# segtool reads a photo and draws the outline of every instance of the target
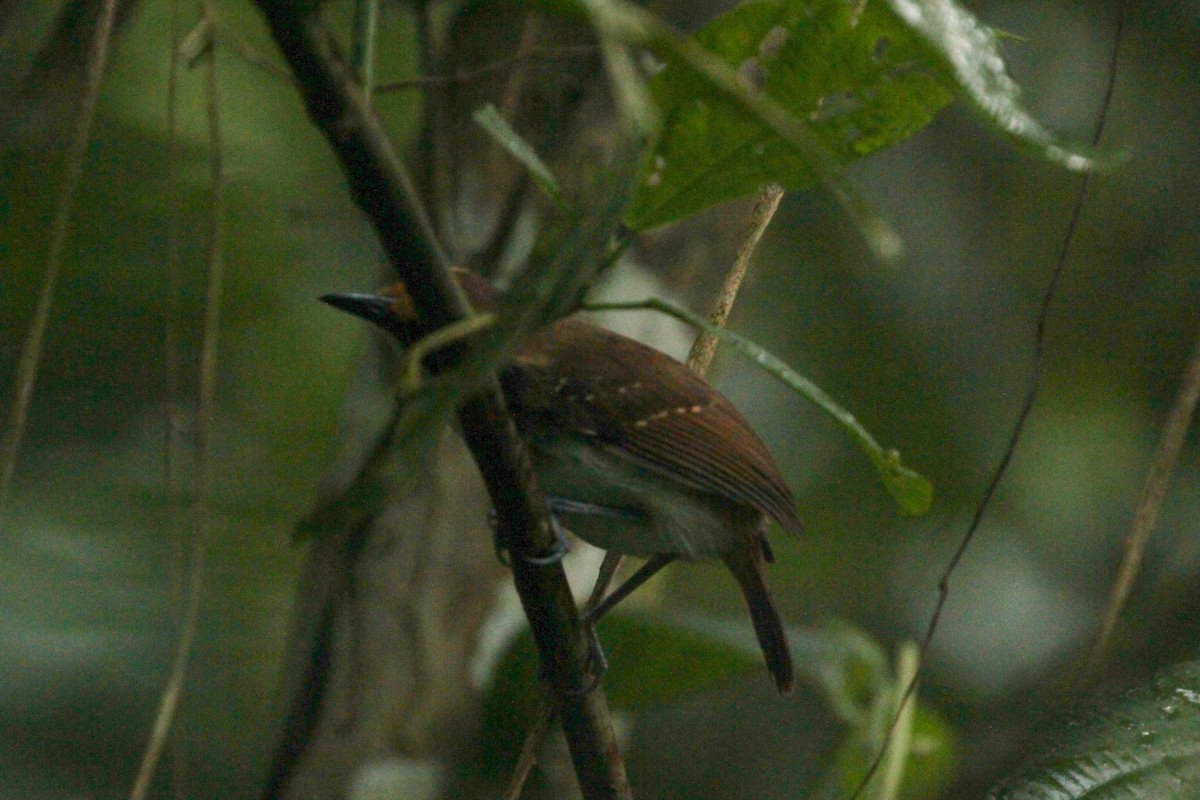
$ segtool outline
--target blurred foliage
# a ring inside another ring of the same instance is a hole
[[[900,266],[879,267],[830,201],[807,193],[789,196],[751,274],[734,324],[837,396],[938,487],[938,504],[927,520],[903,520],[853,447],[771,379],[727,357],[714,377],[769,442],[796,489],[810,538],[780,545],[771,583],[788,619],[852,618],[889,646],[923,631],[939,574],[997,458],[1029,375],[1033,317],[1076,184],[1065,172],[1001,147],[966,114],[950,111],[921,134],[854,167],[852,176],[904,236],[908,254]],[[5,796],[123,796],[141,748],[172,644],[172,549],[164,537],[162,339],[167,210],[181,197],[186,364],[198,348],[206,175],[200,74],[186,73],[180,93],[180,174],[169,178],[164,156],[168,5],[141,4],[126,25],[109,75],[16,487],[16,508],[0,541],[3,604],[0,709]],[[1130,9],[1109,139],[1136,148],[1128,166],[1096,181],[1050,324],[1047,373],[1037,408],[989,519],[957,575],[921,687],[910,778],[922,798],[938,791],[947,763],[921,764],[920,741],[965,743],[929,756],[961,759],[948,797],[977,796],[1052,735],[1045,709],[1060,706],[1075,654],[1086,645],[1156,432],[1196,330],[1200,103],[1200,57],[1192,5],[1166,1]],[[337,410],[364,334],[361,326],[315,303],[320,293],[374,285],[378,256],[323,142],[314,135],[288,82],[248,62],[246,52],[278,63],[253,8],[230,0],[219,4],[218,49],[230,187],[229,265],[217,439],[219,531],[182,735],[193,760],[186,789],[196,796],[249,797],[260,780],[276,670],[297,562],[289,532],[310,502],[333,439]],[[1112,41],[1108,7],[995,0],[971,5],[981,18],[1022,38],[1000,43],[1029,111],[1076,136],[1091,126]],[[1198,646],[1200,539],[1195,444],[1187,452],[1118,645],[1113,681],[1142,683],[1164,660],[1195,656]],[[20,130],[0,159],[0,377],[8,378],[36,294],[61,164],[61,135],[33,124]],[[734,724],[707,727],[728,776],[765,771],[788,797],[827,773],[798,767],[806,755],[837,757],[826,736],[844,729],[770,697],[770,707],[728,704]],[[1127,704],[1101,715],[1100,736],[1080,746],[1138,751],[1138,726],[1172,701],[1166,683],[1150,683]],[[756,664],[706,636],[679,642],[734,688],[701,694],[708,713],[736,689],[764,682]],[[668,606],[718,612],[742,608],[734,587],[700,568],[672,571]],[[379,42],[380,83],[412,74],[415,60],[408,11],[384,4]],[[655,627],[616,629],[604,627],[616,681]],[[385,94],[374,101],[399,140],[412,136],[415,95]],[[1183,747],[1195,731],[1167,715],[1160,741]],[[678,765],[666,757],[660,780],[684,786],[698,759]],[[694,728],[667,725],[680,734],[638,741],[648,752],[678,745]],[[661,708],[645,710],[645,730],[676,718]],[[331,2],[329,11],[348,26],[350,5]],[[716,227],[731,216],[724,208],[702,218]],[[690,671],[659,702],[693,685]]]
[[[759,647],[740,620],[724,622],[705,617],[619,612],[604,619],[598,627],[609,662],[603,685],[611,707],[618,713],[634,714],[701,695],[739,673],[750,672],[755,680],[765,680]],[[803,690],[817,690],[844,727],[845,743],[834,760],[824,797],[850,797],[868,765],[890,735],[897,699],[907,688],[907,678],[893,675],[886,655],[870,637],[849,625],[837,623],[817,628],[791,628],[788,632]],[[506,782],[524,742],[526,732],[545,696],[539,688],[539,666],[531,637],[523,632],[512,644],[496,668],[485,702],[484,719],[476,751],[464,764],[499,786]],[[909,779],[900,798],[935,798],[950,781],[954,763],[954,734],[944,718],[934,710],[919,705],[903,759]],[[868,791],[865,799],[886,796]],[[816,717],[809,724],[822,724],[823,718]]]

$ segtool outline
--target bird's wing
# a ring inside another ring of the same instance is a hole
[[[662,353],[629,338],[580,321],[564,320],[531,338],[517,358],[522,368],[541,373],[538,386],[557,397],[531,398],[514,410],[520,415],[522,407],[557,408],[553,415],[544,415],[535,422],[546,434],[561,432],[592,439],[631,458],[653,470],[691,486],[751,506],[772,517],[787,530],[798,535],[802,530],[792,495],[765,446],[731,402],[711,388],[688,368]]]

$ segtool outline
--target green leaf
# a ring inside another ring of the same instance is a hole
[[[956,764],[956,738],[952,727],[941,713],[927,706],[918,704],[911,726],[910,742],[903,774],[904,778],[897,796],[903,800],[930,800],[941,797],[953,777]],[[877,751],[864,748],[861,738],[851,736],[846,738],[836,751],[829,785],[815,798],[852,798],[866,770],[877,755]],[[871,800],[871,795],[865,792],[859,800]]]
[[[1073,720],[1049,751],[986,796],[993,800],[1185,800],[1200,796],[1200,662],[1190,662],[1165,670],[1147,684],[1131,690],[1110,707]]]
[[[894,673],[889,672],[885,661],[886,682],[873,694],[858,723],[836,752],[832,768],[816,798],[861,798],[865,800],[885,800],[929,798],[938,797],[952,776],[954,761],[952,729],[939,714],[918,704],[916,691],[909,695],[909,688],[916,675],[919,662],[919,649],[910,641],[900,646]],[[874,766],[871,779],[862,787],[863,780]]]
[[[933,486],[930,480],[903,464],[898,450],[892,449],[883,450],[877,446],[863,445],[870,459],[876,468],[886,489],[905,515],[919,516],[928,512],[933,503]]]
[[[821,688],[838,718],[848,724],[861,724],[875,697],[889,689],[891,678],[887,655],[879,643],[862,630],[846,622],[832,620],[817,628],[788,628],[788,635],[796,665],[802,679]]]
[[[957,738],[953,727],[939,711],[918,703],[913,722],[908,759],[899,796],[904,800],[930,800],[944,796],[944,792],[953,777],[958,761],[956,753]]]
[[[952,0],[887,0],[887,5],[901,22],[911,28],[925,43],[926,57],[936,60],[958,85],[962,94],[990,123],[1018,146],[1032,151],[1044,158],[1074,171],[1086,171],[1115,166],[1125,159],[1124,153],[1103,153],[1085,145],[1066,143],[1038,122],[1020,103],[1020,88],[1007,72],[1000,51],[998,34]]]
[[[922,42],[893,15],[872,2],[859,14],[844,0],[789,0],[743,4],[696,32],[693,42],[737,73],[747,91],[770,99],[795,119],[804,120],[815,145],[836,165],[847,164],[907,137],[925,125],[952,98],[939,72],[921,67]],[[825,179],[830,169],[794,145],[779,130],[683,58],[670,53],[667,66],[650,84],[664,111],[664,131],[648,158],[645,178],[625,220],[633,229],[642,229],[672,221],[722,201],[754,193],[771,181],[793,190]]]
[[[836,716],[846,724],[861,724],[875,697],[890,690],[892,678],[887,656],[882,647],[866,632],[846,622],[831,620],[818,627],[787,626],[787,635],[799,680],[822,690]],[[704,617],[685,616],[663,621],[676,627],[704,635],[708,640],[736,647],[758,667],[762,664],[761,651],[750,627]]]
[[[584,308],[595,311],[618,310],[655,310],[665,313],[706,332],[725,342],[754,363],[812,402],[842,425],[875,467],[886,489],[896,502],[904,515],[920,515],[928,512],[933,502],[933,485],[928,479],[904,465],[897,450],[883,448],[851,412],[844,408],[818,386],[756,343],[725,328],[716,326],[698,314],[654,298],[636,302],[586,304]]]
[[[759,649],[751,636],[711,636],[714,624],[728,631],[740,631],[743,624],[749,631],[749,622],[739,617],[735,620],[719,621],[707,620],[708,624],[689,624],[689,620],[645,613],[626,612],[600,623],[598,631],[610,660],[610,670],[605,679],[605,688],[611,704],[616,708],[629,711],[640,711],[655,705],[677,702],[719,681],[740,673],[761,670],[766,675]]]

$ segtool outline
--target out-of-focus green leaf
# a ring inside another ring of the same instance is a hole
[[[1122,153],[1103,153],[1082,144],[1065,142],[1038,122],[1020,103],[1020,88],[1008,74],[1000,51],[998,34],[952,0],[888,0],[887,4],[896,16],[924,40],[929,58],[936,59],[953,78],[966,98],[989,122],[1017,145],[1074,171],[1085,171],[1114,166],[1125,159]]]
[[[738,673],[759,672],[769,681],[760,650],[747,620],[723,620],[687,615],[658,615],[641,612],[620,612],[606,617],[597,629],[610,665],[603,684],[612,708],[636,713],[654,706],[675,703]],[[883,649],[864,632],[845,623],[835,622],[817,628],[788,628],[788,636],[800,680],[823,690],[837,715],[850,724],[871,725],[866,717],[878,698],[892,690],[891,672]],[[479,768],[506,770],[516,757],[542,696],[538,686],[538,665],[531,638],[523,632],[497,665],[485,704]]]
[[[794,117],[807,122],[816,141],[836,164],[846,164],[904,139],[926,124],[952,98],[939,72],[923,67],[921,41],[888,11],[871,2],[860,13],[844,0],[792,0],[744,4],[721,16],[695,34],[693,41],[735,70],[748,91],[763,93]],[[796,147],[684,60],[669,54],[667,66],[650,84],[664,111],[664,131],[650,154],[645,177],[626,220],[636,230],[670,222],[722,201],[752,194],[771,181],[792,189],[812,185],[822,174]]]
[[[637,711],[653,705],[676,702],[724,678],[755,668],[765,670],[759,650],[737,636],[717,635],[703,624],[695,626],[642,613],[615,613],[602,620],[597,629],[610,665],[603,681],[610,705],[616,710]],[[524,631],[498,665],[484,708],[484,726],[479,739],[486,751],[481,765],[503,770],[514,761],[543,695],[539,688],[538,664],[531,637]]]
[[[724,678],[751,670],[761,670],[767,680],[760,652],[752,639],[713,636],[701,626],[688,624],[688,619],[674,620],[657,615],[628,613],[600,622],[599,632],[610,659],[610,670],[604,681],[610,701],[615,708],[637,712],[653,705],[676,702]],[[733,622],[724,622],[722,626],[731,630]]]
[[[956,763],[956,739],[953,728],[938,711],[919,703],[913,718],[908,752],[901,785],[897,796],[903,800],[930,800],[941,797],[952,776]],[[848,736],[835,753],[832,779],[819,798],[835,798],[848,800],[853,794],[878,750],[865,748],[862,738]],[[871,795],[864,795],[862,800],[867,800]]]
[[[860,724],[874,697],[890,688],[890,670],[887,655],[879,643],[862,630],[848,623],[834,620],[819,627],[799,629],[789,628],[788,633],[796,666],[803,679],[823,689],[835,714],[846,724]]]
[[[863,800],[895,800],[939,797],[951,777],[954,763],[952,730],[935,712],[918,705],[917,692],[910,692],[919,664],[919,650],[912,642],[900,646],[895,668],[886,679],[888,683],[873,694],[858,723],[836,752],[831,770],[816,797],[824,799],[859,797]]]
[[[1054,747],[986,796],[991,800],[1190,800],[1200,795],[1200,662],[1189,662],[1165,670],[1147,684],[1131,690],[1111,706],[1070,722]]]
[[[890,690],[892,678],[887,655],[882,646],[864,631],[846,622],[833,620],[816,627],[787,627],[787,635],[799,681],[822,690],[836,715],[846,724],[859,724],[876,696]],[[736,648],[754,665],[762,666],[761,650],[748,625],[735,624],[706,617],[676,616],[659,623],[667,626],[703,636],[706,641]],[[663,702],[660,696],[654,702]]]
[[[958,760],[956,753],[957,738],[954,729],[941,713],[918,703],[913,725],[911,748],[900,795],[903,800],[921,800],[940,797],[953,776]]]

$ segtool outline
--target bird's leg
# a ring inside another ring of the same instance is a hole
[[[606,551],[592,591],[582,611],[581,623],[588,640],[592,679],[583,691],[587,692],[595,688],[608,670],[608,662],[597,633],[594,622],[590,616],[592,611],[603,599],[622,561],[622,554],[612,551]],[[629,509],[608,507],[560,497],[551,497],[547,499],[553,513],[571,513],[605,517],[622,520],[636,520],[641,516],[639,512]]]
[[[601,645],[596,629],[596,623],[617,604],[676,558],[674,554],[655,554],[629,578],[610,594],[604,595],[622,560],[622,555],[608,550],[601,565],[595,586],[581,616],[581,624],[588,639],[591,664],[591,678],[586,685],[571,693],[586,694],[596,687],[608,670],[608,662]]]
[[[587,683],[571,693],[581,695],[589,693],[598,685],[608,670],[608,661],[600,641],[591,615],[592,611],[602,600],[623,559],[622,555],[614,551],[606,551],[592,591],[582,610],[581,625],[588,640],[590,669]],[[549,501],[553,517],[555,512],[585,513],[608,516],[624,519],[636,518],[636,513],[625,509],[614,509],[561,498],[551,497]]]
[[[571,693],[582,695],[591,692],[599,683],[608,670],[608,662],[598,637],[595,623],[622,600],[676,558],[672,554],[656,554],[607,597],[607,591],[622,561],[622,554],[608,550],[601,564],[593,590],[582,611],[581,622],[589,644],[590,680]],[[550,496],[546,499],[556,540],[555,551],[546,556],[526,557],[527,562],[537,565],[547,565],[559,562],[569,550],[569,544],[558,518],[559,513],[599,516],[630,521],[639,519],[642,515],[636,510],[598,505],[566,498]],[[498,553],[504,552],[498,545]]]
[[[586,611],[583,616],[585,624],[593,625],[621,601],[666,566],[677,558],[676,554],[660,553],[654,555],[641,566],[637,571],[602,600]]]
[[[592,591],[583,609],[583,615],[587,617],[602,600],[623,560],[623,555],[615,551],[606,551],[598,572],[597,578]]]
[[[591,612],[601,601],[623,559],[622,554],[607,550],[600,566],[595,584],[581,615],[581,625],[588,639],[591,680],[585,691],[593,689],[608,671],[608,662],[599,639],[594,622],[590,618]]]

